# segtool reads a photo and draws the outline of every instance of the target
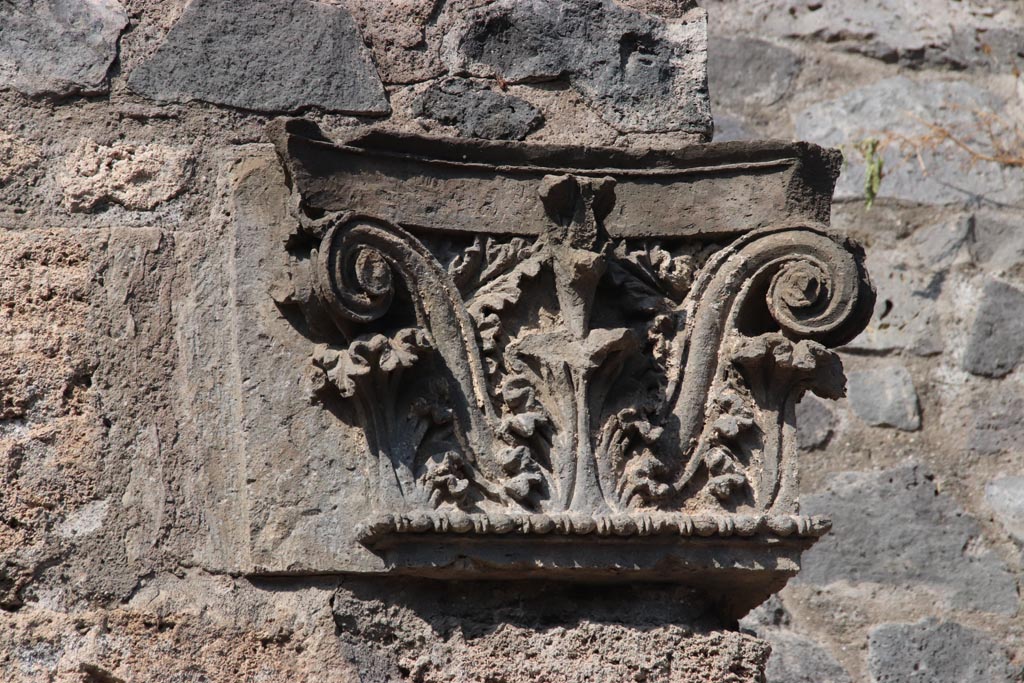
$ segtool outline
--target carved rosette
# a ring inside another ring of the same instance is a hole
[[[629,236],[605,225],[618,201],[616,173],[535,171],[531,189],[544,212],[546,226],[516,234],[517,215],[502,216],[506,229],[481,224],[479,232],[424,230],[354,205],[351,210],[306,212],[300,204],[301,227],[289,241],[288,279],[278,303],[301,309],[305,333],[319,342],[313,355],[312,394],[364,431],[367,450],[364,466],[375,486],[375,509],[359,522],[359,538],[370,547],[384,547],[407,535],[468,538],[817,537],[829,529],[828,521],[798,515],[795,405],[806,391],[837,399],[845,390],[841,363],[831,348],[848,341],[863,329],[875,301],[859,247],[814,220],[786,220],[733,234]]]

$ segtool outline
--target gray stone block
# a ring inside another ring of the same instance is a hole
[[[803,497],[802,511],[812,514],[832,514],[834,523],[832,532],[804,555],[804,567],[794,582],[821,586],[840,581],[877,583],[908,588],[928,588],[943,596],[948,606],[1004,614],[1015,614],[1018,601],[1015,578],[1003,562],[991,553],[964,550],[981,533],[977,523],[948,497],[938,492],[932,476],[911,462],[888,470],[873,472],[846,472],[833,477],[824,492]]]
[[[604,120],[622,132],[686,132],[710,138],[711,121],[706,68],[706,15],[702,9],[693,9],[682,18],[669,20],[646,14],[607,0],[544,0],[530,3],[502,0],[467,16],[463,28],[447,39],[444,52],[453,72],[488,77],[495,76],[512,83],[566,80],[598,111]]]
[[[772,652],[767,664],[765,673],[767,683],[852,683],[851,677],[829,651],[814,640],[785,629],[768,629],[758,634],[770,643]]]
[[[715,117],[714,128],[714,141],[719,142],[754,139],[757,137],[748,130],[749,124],[743,119],[719,112]]]
[[[251,110],[271,112],[292,112],[312,107],[343,113],[378,115],[390,113],[385,91],[355,24],[345,9],[305,0],[268,0],[240,5],[232,0],[193,0],[154,55],[129,75],[130,88],[156,100],[180,102],[198,100]]]
[[[876,249],[868,252],[867,266],[878,293],[872,317],[865,331],[846,347],[851,350],[878,352],[905,350],[920,356],[931,356],[943,351],[945,343],[937,303],[945,277],[933,267],[916,266],[907,262],[916,252],[908,249],[898,250]]]
[[[836,424],[836,417],[832,409],[823,401],[810,394],[806,394],[797,406],[797,441],[800,449],[813,450],[823,447],[829,440],[833,434]]]
[[[1005,476],[989,481],[985,488],[985,500],[995,513],[996,518],[1017,542],[1024,544],[1024,477],[1018,476]]]
[[[851,677],[825,646],[791,629],[791,616],[778,596],[774,595],[739,621],[741,630],[749,631],[770,643],[772,651],[766,667],[766,683],[851,683]]]
[[[709,42],[708,63],[709,78],[715,103],[728,108],[741,109],[748,107],[760,108],[776,104],[789,92],[802,67],[802,59],[791,50],[762,40],[721,36],[713,36]]]
[[[462,136],[490,139],[521,140],[543,123],[544,117],[537,108],[520,98],[495,91],[483,84],[463,79],[447,79],[431,85],[413,104],[413,112],[416,116],[428,118],[443,124],[455,127]]]
[[[935,133],[928,125],[940,126],[961,137],[978,137],[980,132],[975,109],[1006,117],[1006,100],[964,81],[922,82],[899,76],[856,89],[836,99],[816,104],[795,117],[795,137],[825,145],[845,148],[848,165],[837,186],[836,199],[863,198],[865,161],[856,150],[859,142],[872,137],[887,142],[882,151],[885,172],[878,197],[929,204],[946,204],[986,199],[993,202],[1013,204],[1024,201],[1024,169],[975,159],[953,143],[933,144],[928,136]],[[982,140],[975,145],[980,152],[990,151]]]
[[[901,252],[906,251],[908,246],[921,270],[934,278],[934,274],[947,272],[950,267],[959,262],[966,262],[970,260],[970,254],[974,241],[974,222],[970,215],[956,214],[925,226],[915,231],[913,235],[903,243]]]
[[[1001,271],[1024,263],[1024,232],[1021,228],[1019,219],[1014,214],[988,211],[981,211],[972,215],[969,224],[972,229],[969,249],[972,259],[977,263],[985,266],[988,271]]]
[[[967,446],[975,452],[986,455],[1018,451],[1024,441],[1024,397],[1021,386],[1007,382],[1000,388],[977,395],[972,400],[970,408],[972,414]]]
[[[0,4],[0,88],[12,88],[30,96],[49,95],[98,94],[108,91],[108,71],[116,58],[118,40],[128,21],[124,8],[117,0],[13,0]]]
[[[917,0],[850,0],[840,3],[824,3],[811,0],[753,0],[743,3],[735,3],[728,0],[708,0],[702,4],[715,18],[720,30],[737,30],[761,36],[784,37],[819,42],[837,50],[856,53],[885,62],[915,68],[923,67],[956,69],[973,68],[998,69],[1008,67],[1021,49],[1022,19],[1012,3],[1004,3],[1001,12],[998,4],[981,7],[972,3],[952,2],[921,2]]]
[[[1024,291],[999,280],[991,279],[985,285],[977,314],[974,320],[962,363],[963,368],[972,374],[998,378],[1006,375],[1014,369],[1024,356]]]
[[[940,622],[931,618],[914,624],[883,624],[870,631],[868,641],[868,666],[873,683],[1010,683],[1018,672],[1011,664],[1004,649],[985,633],[965,627],[955,622]]]
[[[876,363],[871,369],[849,372],[847,390],[850,403],[854,411],[859,417],[872,426],[892,427],[905,431],[914,431],[920,428],[921,423],[918,397],[908,370],[901,363]]]

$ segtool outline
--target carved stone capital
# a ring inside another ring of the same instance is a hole
[[[438,140],[377,133],[336,146],[303,120],[272,123],[271,132],[295,198],[296,227],[286,243],[288,261],[273,296],[311,341],[310,397],[363,431],[367,450],[359,463],[372,485],[373,508],[352,522],[362,543],[385,558],[391,569],[429,575],[625,577],[684,581],[721,592],[731,609],[741,612],[796,573],[800,552],[829,529],[829,520],[799,515],[794,406],[807,390],[829,399],[844,395],[842,364],[830,348],[847,342],[865,326],[875,301],[860,248],[826,226],[838,155],[807,144],[753,143],[706,144],[662,153]],[[748,587],[727,598],[729,583]]]

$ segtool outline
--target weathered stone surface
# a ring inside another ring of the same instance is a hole
[[[10,609],[43,602],[57,610],[101,596],[123,596],[137,580],[124,556],[128,512],[120,490],[134,460],[107,461],[104,448],[123,449],[146,461],[153,452],[143,450],[135,438],[161,423],[163,364],[144,362],[143,358],[164,357],[174,338],[167,325],[170,303],[166,277],[170,249],[158,230],[7,231],[0,263],[5,274],[0,295],[8,303],[0,319],[0,402],[0,450],[6,494],[0,500],[0,604]],[[168,504],[159,480],[148,480],[148,492],[160,491],[160,504]],[[158,527],[146,545],[146,559],[154,560]],[[62,568],[51,586],[41,587],[56,564]],[[6,641],[0,625],[0,644]]]
[[[1013,371],[1024,356],[1024,291],[1000,280],[991,279],[985,284],[962,362],[963,368],[973,374],[990,377],[1002,377]]]
[[[98,94],[108,90],[108,72],[116,57],[119,36],[128,23],[126,12],[118,0],[11,0],[0,5],[0,88],[13,88],[30,96],[49,95]]]
[[[367,592],[368,584],[345,586],[335,595],[332,606],[341,639],[346,643],[364,643],[362,647],[353,647],[357,664],[391,681],[401,677],[433,683],[456,680],[528,683],[540,680],[561,683],[617,683],[628,680],[674,683],[751,683],[758,681],[769,651],[764,643],[744,634],[721,632],[701,614],[691,595],[684,591],[627,587],[612,592],[600,586],[577,585],[568,590],[559,584],[513,583],[515,599],[500,595],[486,584],[427,584],[410,581],[392,588],[388,600]],[[566,653],[578,653],[567,667]],[[585,606],[587,617],[579,619],[580,606]],[[621,599],[626,597],[629,605],[624,611]]]
[[[1007,381],[1001,386],[974,396],[970,403],[971,421],[967,445],[973,451],[985,455],[1019,451],[1024,440],[1024,388],[1017,384]]]
[[[851,677],[830,652],[817,642],[799,634],[783,629],[767,629],[758,634],[771,645],[772,651],[765,670],[766,682],[771,683],[852,683]]]
[[[1020,671],[1012,666],[1005,650],[986,633],[951,622],[928,619],[914,624],[883,624],[871,630],[868,640],[868,667],[874,683],[964,683],[968,681],[980,683],[1010,683]]]
[[[930,125],[943,127],[956,136],[969,140],[980,153],[991,153],[992,149],[974,113],[978,109],[1012,121],[1006,100],[964,81],[944,81],[924,84],[901,75],[856,89],[834,100],[812,106],[797,116],[795,121],[796,137],[825,145],[844,147],[848,165],[837,187],[836,198],[863,198],[865,161],[856,150],[858,143],[871,137],[883,141],[884,176],[878,197],[934,204],[965,202],[981,198],[1000,203],[1018,203],[1024,200],[1024,168],[1008,166],[974,158],[952,142],[936,142]],[[1012,131],[998,131],[1007,124],[995,123],[997,135],[1012,136]]]
[[[1024,28],[1019,10],[1015,17],[1011,10],[1002,12],[999,16],[984,17],[978,26],[954,26],[948,50],[942,55],[947,63],[955,68],[965,67],[988,70],[998,73],[1004,72],[1024,56]]]
[[[753,633],[771,644],[772,651],[765,670],[767,683],[852,683],[852,679],[825,646],[791,629],[792,618],[777,595],[771,598],[739,621],[741,629]]]
[[[155,54],[129,74],[129,87],[156,100],[181,102],[197,100],[264,112],[290,112],[312,107],[346,113],[380,115],[390,111],[382,84],[352,18],[344,8],[303,0],[269,0],[248,4],[242,9],[234,0],[196,0],[190,4]]]
[[[67,158],[58,179],[62,187],[64,207],[73,212],[86,212],[98,209],[109,203],[115,203],[134,210],[152,210],[158,205],[178,195],[184,188],[191,174],[194,161],[192,153],[186,148],[175,148],[158,144],[141,144],[119,143],[110,146],[98,144],[90,140],[83,140]]]
[[[753,35],[797,38],[826,44],[832,48],[858,53],[886,62],[914,67],[933,66],[958,69],[970,66],[986,66],[997,69],[1010,64],[1020,48],[1023,22],[1012,3],[920,2],[913,0],[851,0],[840,3],[824,3],[813,0],[755,0],[740,4],[725,0],[710,0],[702,5],[718,20],[721,30],[739,30]]]
[[[501,0],[466,16],[463,26],[448,37],[444,51],[451,70],[477,76],[493,76],[514,84],[565,79],[599,112],[602,118],[622,132],[684,132],[710,139],[711,126],[706,67],[706,14],[696,7],[679,19],[661,19],[618,4],[610,0],[544,0],[528,4],[512,0]]]
[[[36,148],[17,136],[10,134],[0,128],[0,186],[10,182],[16,175],[37,164],[42,158],[39,152]]]
[[[904,365],[891,362],[878,363],[870,369],[849,372],[847,390],[850,403],[855,413],[863,420],[872,426],[892,427],[905,431],[914,431],[920,428],[921,422],[918,398],[910,373]]]
[[[678,18],[683,16],[698,5],[697,0],[616,0],[621,4],[645,12],[671,18]]]
[[[289,173],[312,207],[329,212],[345,211],[355,205],[372,205],[376,215],[411,226],[460,233],[479,233],[485,229],[506,236],[535,237],[547,229],[552,220],[534,191],[524,192],[522,172],[509,168],[509,161],[528,168],[525,177],[532,182],[574,166],[586,177],[605,175],[604,169],[623,169],[613,188],[615,203],[603,220],[604,229],[615,239],[654,237],[669,231],[677,237],[727,237],[758,228],[805,222],[827,224],[830,215],[829,182],[839,173],[839,154],[813,146],[773,141],[685,146],[681,149],[632,151],[607,148],[548,145],[517,146],[510,143],[443,140],[378,132],[355,136],[331,152],[320,144],[323,133],[296,119],[281,119],[272,126],[288,136],[275,135],[280,144],[287,144]],[[689,180],[684,184],[664,175],[665,167],[685,169]],[[450,170],[444,172],[446,193],[437,193],[436,168],[443,165]],[[734,172],[750,163],[759,163],[757,175]],[[496,167],[493,173],[481,174],[474,162]],[[355,174],[366,174],[372,182],[351,182]]]
[[[487,139],[521,140],[543,123],[544,117],[536,107],[517,97],[495,91],[486,85],[463,79],[447,79],[431,85],[417,100],[413,105],[414,114],[454,128],[463,136]]]
[[[981,211],[971,214],[967,222],[970,229],[971,237],[969,251],[974,261],[991,272],[999,272],[1015,267],[1024,262],[1024,233],[1018,221],[1012,214],[1006,212]]]
[[[402,583],[310,578],[288,582],[256,581],[184,570],[141,580],[127,604],[108,610],[82,610],[73,615],[36,606],[0,615],[0,632],[5,656],[0,659],[0,676],[11,683],[36,683],[43,681],[162,683],[175,680],[232,683],[239,681],[419,681],[430,683],[457,681],[504,681],[508,683],[613,683],[640,678],[651,683],[759,683],[769,647],[754,637],[724,629],[700,615],[688,595],[672,590],[648,591],[625,589],[619,596],[601,588],[559,585]]]
[[[942,270],[936,270],[934,266],[919,267],[907,259],[915,251],[911,249],[875,249],[868,252],[867,265],[878,293],[872,318],[863,334],[854,339],[847,347],[852,350],[879,352],[884,351],[905,350],[920,356],[930,356],[942,352],[945,344],[937,303],[944,281]]]
[[[981,533],[977,523],[944,494],[938,493],[932,475],[913,463],[877,472],[848,472],[832,476],[824,492],[802,497],[803,509],[812,513],[831,512],[834,530],[806,554],[802,571],[794,581],[821,586],[839,581],[880,583],[911,589],[919,585],[942,595],[949,607],[1005,614],[1015,614],[1018,601],[1014,577],[1003,562],[990,552],[966,551],[968,544]]]
[[[985,501],[994,511],[997,519],[1016,541],[1024,544],[1024,477],[1016,476],[1003,476],[988,482],[985,487]]]
[[[746,121],[728,114],[720,112],[716,114],[714,136],[715,141],[721,142],[743,140],[748,140],[756,138],[748,130]]]
[[[451,16],[466,8],[455,3],[440,4],[435,0],[348,0],[346,4],[360,28],[363,38],[371,48],[380,77],[388,84],[399,84],[420,82],[444,74],[444,66],[439,57],[439,45],[444,33],[450,26]]]
[[[713,34],[709,42],[708,69],[712,100],[716,107],[723,106],[730,109],[762,108],[774,105],[789,93],[802,67],[802,59],[789,49],[766,41],[743,37],[730,37]]]
[[[991,481],[985,487],[985,499],[987,504],[995,510],[997,518],[1016,540],[1024,543],[1024,477],[1005,476]]]
[[[971,252],[976,240],[975,222],[971,216],[958,213],[916,230],[906,241],[904,247],[899,251],[907,253],[909,261],[920,270],[931,275],[925,294],[930,294],[934,299],[941,291],[941,282],[939,274],[948,272],[950,268],[956,265],[967,263],[972,260]],[[909,282],[905,287],[914,288]],[[940,345],[936,352],[943,350]]]
[[[66,544],[54,538],[53,526],[91,500],[98,474],[95,468],[100,428],[91,383],[99,359],[97,337],[83,324],[95,286],[91,262],[102,257],[102,246],[87,238],[67,237],[55,231],[4,234],[0,265],[5,275],[0,281],[0,298],[7,303],[0,318],[0,472],[5,484],[0,501],[0,606],[7,610],[19,607],[28,599],[33,578],[46,564],[62,559]],[[38,505],[32,501],[49,501],[49,508]]]
[[[836,416],[832,409],[823,401],[810,394],[803,397],[797,407],[797,439],[799,447],[803,449],[812,450],[820,448],[826,444],[833,434],[836,424]]]

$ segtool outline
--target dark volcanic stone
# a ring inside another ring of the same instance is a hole
[[[933,618],[913,624],[883,624],[871,630],[868,640],[868,666],[874,683],[1008,683],[1017,678],[1005,651],[985,633],[967,628],[955,622],[939,622]]]
[[[991,553],[964,553],[970,541],[981,533],[977,523],[946,496],[939,493],[931,477],[913,463],[880,472],[846,472],[833,477],[825,492],[802,497],[802,513],[832,515],[834,529],[804,555],[803,568],[794,581],[805,584],[824,585],[839,581],[880,583],[905,587],[926,586],[947,594],[950,606],[1004,614],[1017,612],[1016,581],[1003,562]]]
[[[352,18],[345,9],[305,0],[267,0],[240,4],[232,0],[194,0],[154,55],[129,76],[130,88],[155,99],[169,101],[199,100],[258,111],[291,112],[309,107],[354,114],[385,114],[390,111],[384,89]]]
[[[969,341],[963,360],[963,368],[972,374],[992,377],[1001,377],[1011,372],[1024,356],[1024,291],[998,280],[993,279],[986,283],[977,315],[974,321]]]
[[[542,124],[544,118],[540,111],[529,103],[517,97],[493,91],[485,85],[462,79],[447,79],[434,84],[419,97],[413,106],[414,114],[457,128],[462,136],[488,139],[521,140]]]
[[[692,10],[687,19],[667,20],[625,7],[610,0],[542,0],[526,3],[516,0],[502,0],[471,15],[450,59],[465,73],[480,76],[495,75],[513,84],[566,79],[609,123],[624,132],[682,131],[709,136],[711,127],[706,68],[706,18],[702,10]]]
[[[10,0],[0,3],[0,88],[12,88],[31,96],[46,95],[96,94],[108,91],[107,74],[117,55],[117,43],[121,32],[128,23],[125,11],[117,0]]]

